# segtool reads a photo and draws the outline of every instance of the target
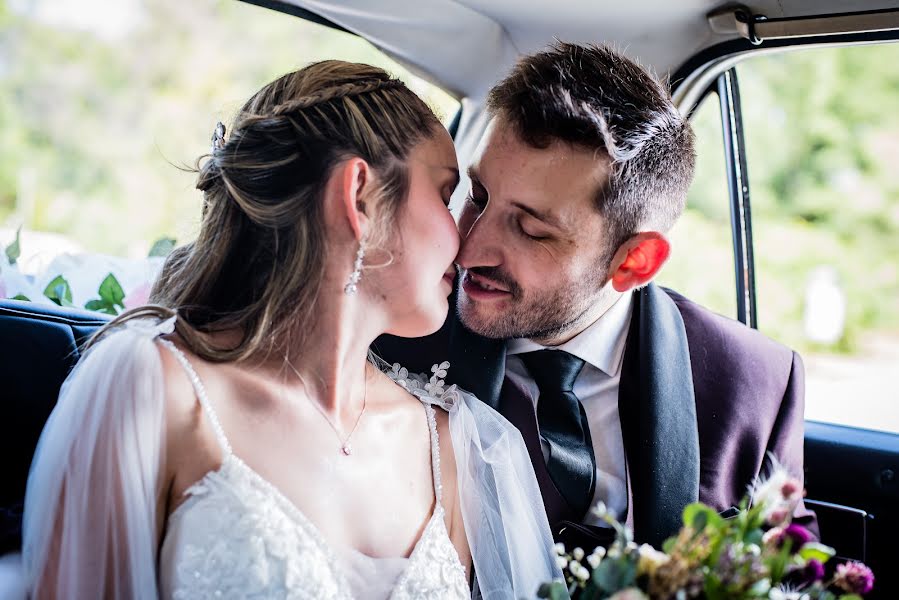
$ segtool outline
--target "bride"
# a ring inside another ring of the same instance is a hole
[[[98,332],[64,386],[38,446],[27,486],[22,557],[32,598],[394,598],[533,597],[539,583],[560,576],[551,554],[551,536],[530,462],[518,431],[476,398],[443,384],[447,362],[418,377],[397,366],[382,371],[367,357],[369,345],[380,335],[421,336],[439,329],[446,315],[459,237],[447,205],[460,176],[451,139],[425,104],[399,81],[370,66],[328,60],[293,72],[263,87],[240,110],[228,135],[219,124],[210,154],[199,170],[198,187],[205,195],[198,239],[171,254],[155,287],[151,305],[124,313]]]

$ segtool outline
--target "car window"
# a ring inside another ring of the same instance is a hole
[[[807,49],[750,58],[738,65],[750,187],[757,289],[758,329],[802,353],[806,370],[806,418],[813,420],[899,432],[899,389],[895,382],[899,358],[899,170],[896,166],[899,148],[899,44]]]
[[[683,215],[671,230],[672,255],[658,277],[658,283],[680,293],[720,314],[733,318],[736,314],[736,303],[733,252],[730,229],[729,201],[722,141],[722,131],[718,96],[713,92],[708,95],[693,114],[691,121],[696,137],[696,170]]]
[[[253,91],[279,75],[316,60],[335,58],[377,64],[405,80],[449,124],[460,104],[445,92],[415,76],[359,37],[243,2],[169,0],[74,3],[11,1],[0,4],[0,211],[0,296],[14,297],[25,283],[13,278],[25,274],[39,293],[53,289],[54,271],[77,271],[81,262],[58,258],[60,254],[105,256],[83,282],[70,280],[61,295],[80,308],[95,295],[108,270],[136,285],[144,276],[120,261],[145,259],[156,241],[167,238],[182,243],[195,236],[202,196],[194,187],[195,175],[180,169],[208,150],[216,121],[226,122]],[[155,252],[162,255],[171,243],[161,242]],[[22,231],[19,244],[14,244],[19,227]]]

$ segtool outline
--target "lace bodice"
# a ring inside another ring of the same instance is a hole
[[[445,374],[446,363],[435,366],[430,383],[411,377],[397,365],[388,375],[423,401],[431,437],[431,452],[436,501],[433,513],[409,558],[374,559],[351,549],[332,549],[312,522],[292,502],[233,453],[202,384],[185,355],[169,342],[162,341],[185,369],[222,448],[224,457],[220,468],[210,472],[184,493],[190,497],[170,515],[160,554],[159,579],[161,596],[174,599],[219,598],[353,599],[379,597],[394,600],[471,598],[465,573],[445,526],[436,420],[432,403],[442,404],[445,393],[437,373]]]

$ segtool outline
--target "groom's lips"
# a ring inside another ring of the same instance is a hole
[[[500,285],[490,280],[471,273],[466,271],[462,281],[462,287],[465,293],[472,299],[478,301],[488,301],[508,298],[512,294],[507,290],[503,289]]]

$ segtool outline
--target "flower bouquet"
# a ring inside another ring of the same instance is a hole
[[[559,543],[554,550],[566,580],[550,582],[541,586],[537,596],[554,600],[572,597],[579,600],[609,599],[614,600],[758,599],[779,600],[858,600],[872,589],[874,578],[870,569],[861,563],[851,562],[838,565],[830,576],[826,576],[826,564],[835,554],[833,549],[815,541],[808,530],[791,522],[793,511],[804,494],[801,483],[775,462],[772,476],[755,484],[734,518],[724,519],[713,509],[701,503],[686,506],[680,531],[665,542],[661,551],[646,544],[639,546],[633,542],[630,531],[609,515],[601,503],[592,511],[616,530],[616,539],[608,549],[600,547],[587,554],[581,547],[568,551]]]

